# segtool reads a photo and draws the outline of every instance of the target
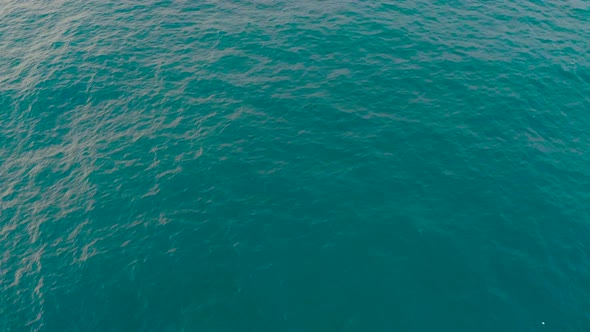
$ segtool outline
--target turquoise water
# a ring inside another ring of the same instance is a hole
[[[186,1],[6,0],[0,6],[0,331],[553,331],[590,331],[590,3],[579,1],[339,1],[221,0]]]

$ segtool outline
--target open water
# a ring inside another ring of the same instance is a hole
[[[590,331],[590,2],[573,0],[556,1],[224,0],[121,0],[1,0],[0,5],[0,331],[251,331],[255,332],[376,331]]]

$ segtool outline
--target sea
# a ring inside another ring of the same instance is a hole
[[[329,332],[590,331],[590,2],[579,0],[445,0],[0,0],[0,331]]]

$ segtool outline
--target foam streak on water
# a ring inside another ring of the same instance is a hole
[[[582,1],[541,2],[535,1],[305,1],[152,1],[7,0],[0,2],[0,331],[590,331],[590,60],[590,5]]]

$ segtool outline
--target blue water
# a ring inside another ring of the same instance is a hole
[[[187,1],[5,0],[0,5],[0,331],[304,331],[590,331],[590,3],[583,1],[500,1],[218,0]]]

